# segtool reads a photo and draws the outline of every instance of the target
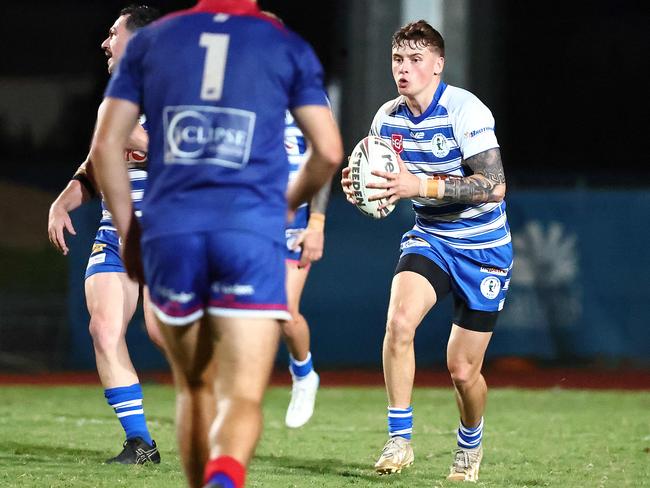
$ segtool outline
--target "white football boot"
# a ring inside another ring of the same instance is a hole
[[[291,399],[286,413],[285,422],[286,426],[292,428],[297,428],[302,426],[307,423],[313,414],[317,391],[319,387],[319,376],[313,369],[308,375],[303,378],[298,379],[294,377],[291,395]]]
[[[402,469],[413,464],[414,460],[414,454],[410,440],[400,436],[390,437],[384,446],[381,454],[374,466],[376,472],[382,475],[388,474],[401,473]]]
[[[477,448],[471,449],[458,448],[455,452],[454,457],[454,461],[450,469],[450,473],[447,478],[449,481],[460,481],[477,482],[478,480],[480,466],[483,455],[482,445]]]

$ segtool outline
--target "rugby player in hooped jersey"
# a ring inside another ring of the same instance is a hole
[[[126,438],[121,452],[106,462],[126,464],[160,463],[160,455],[147,427],[143,406],[143,392],[129,354],[125,338],[127,327],[136,309],[139,295],[139,284],[127,276],[120,254],[119,238],[106,205],[102,199],[102,214],[85,275],[85,295],[90,318],[89,328],[93,342],[98,373],[107,402],[114,410],[125,432]],[[64,230],[74,235],[75,231],[69,213],[98,194],[93,172],[93,164],[89,156],[80,166],[72,179],[50,207],[48,222],[48,236],[53,245],[65,255],[68,251]],[[113,73],[131,37],[137,30],[158,17],[157,10],[142,5],[125,7],[110,29],[108,36],[100,45],[107,55],[108,72]],[[124,146],[122,165],[127,166],[131,183],[131,194],[126,197],[139,207],[146,184],[147,134],[141,125],[136,125]],[[148,296],[146,286],[143,290],[145,322],[149,337],[162,348],[162,338],[148,304]]]
[[[444,63],[444,42],[442,36],[425,21],[421,20],[403,27],[394,34],[392,41],[392,72],[400,97],[383,104],[374,118],[370,133],[391,142],[400,157],[400,173],[373,172],[387,181],[367,186],[386,190],[373,199],[388,198],[387,205],[403,198],[412,199],[416,225],[402,236],[400,256],[392,283],[383,348],[383,366],[388,399],[388,439],[374,468],[381,474],[396,473],[413,462],[414,456],[410,442],[413,424],[411,400],[415,369],[413,344],[416,328],[435,304],[451,291],[454,298],[454,316],[447,348],[447,364],[455,390],[460,416],[455,453],[448,480],[477,481],[482,455],[483,416],[488,388],[481,371],[485,353],[509,284],[512,265],[511,238],[505,212],[505,178],[491,112],[476,96],[462,89],[446,85],[441,79]],[[342,186],[349,202],[355,204],[347,167],[342,173]]]
[[[325,217],[330,191],[331,183],[327,182],[310,202],[300,206],[286,228],[287,256],[286,262],[287,270],[287,297],[291,320],[282,321],[282,332],[289,354],[289,368],[292,378],[292,387],[291,398],[285,417],[285,423],[288,427],[297,428],[307,423],[313,414],[319,382],[319,376],[314,369],[310,345],[310,328],[305,318],[300,312],[300,301],[312,262],[318,261],[323,255]],[[287,113],[285,132],[285,146],[290,163],[289,180],[290,186],[308,157],[308,148],[304,137],[290,113]]]
[[[280,333],[279,321],[291,319],[286,306],[285,273],[285,225],[287,213],[307,201],[332,177],[342,158],[342,142],[325,95],[320,64],[307,42],[261,12],[254,1],[201,0],[194,8],[172,14],[141,31],[131,42],[107,89],[104,110],[99,113],[91,151],[100,184],[124,242],[125,261],[131,274],[138,274],[139,227],[128,198],[128,178],[120,160],[121,150],[142,108],[149,123],[149,180],[142,208],[142,263],[154,310],[163,334],[177,389],[177,432],[182,463],[190,486],[243,487],[246,467],[254,452],[262,427],[261,403],[276,354]],[[290,109],[313,151],[287,193],[288,163],[283,141],[285,110]]]

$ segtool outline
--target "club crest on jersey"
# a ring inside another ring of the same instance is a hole
[[[147,153],[139,150],[131,149],[126,149],[124,156],[125,161],[130,162],[143,162],[147,160]]]
[[[398,154],[402,153],[403,149],[403,136],[400,134],[391,134],[391,143],[392,147],[397,154]]]
[[[92,254],[102,252],[106,246],[106,244],[102,243],[94,243],[92,247],[91,255]]]
[[[489,299],[493,299],[498,296],[501,288],[501,284],[499,279],[494,276],[488,276],[481,281],[480,288],[482,295]]]
[[[442,158],[448,155],[450,151],[449,144],[446,137],[441,133],[434,134],[431,142],[432,146],[432,151],[434,155],[438,158]]]

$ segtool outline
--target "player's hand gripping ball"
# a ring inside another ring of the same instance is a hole
[[[386,191],[382,189],[367,188],[367,183],[386,181],[382,178],[371,174],[375,170],[399,174],[399,168],[397,156],[389,143],[379,137],[369,136],[360,141],[353,150],[348,162],[350,170],[349,177],[352,181],[352,187],[357,208],[365,215],[378,219],[388,216],[395,207],[394,203],[380,210],[378,208],[381,204],[386,203],[387,199],[369,201],[369,197]]]

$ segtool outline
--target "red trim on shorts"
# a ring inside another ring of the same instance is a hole
[[[207,484],[213,476],[219,473],[222,473],[229,477],[233,482],[236,488],[243,488],[246,475],[246,468],[234,458],[229,456],[220,456],[216,458],[209,460],[206,464],[204,471],[204,484]]]
[[[161,305],[152,298],[153,303],[161,312],[170,317],[177,318],[183,318],[188,316],[203,308],[204,308],[202,304],[198,304],[193,307],[189,309],[179,309],[176,302],[166,302],[165,305]]]
[[[211,307],[228,308],[232,309],[255,310],[288,310],[287,305],[285,304],[267,304],[245,303],[240,303],[227,300],[210,300],[209,305]]]

